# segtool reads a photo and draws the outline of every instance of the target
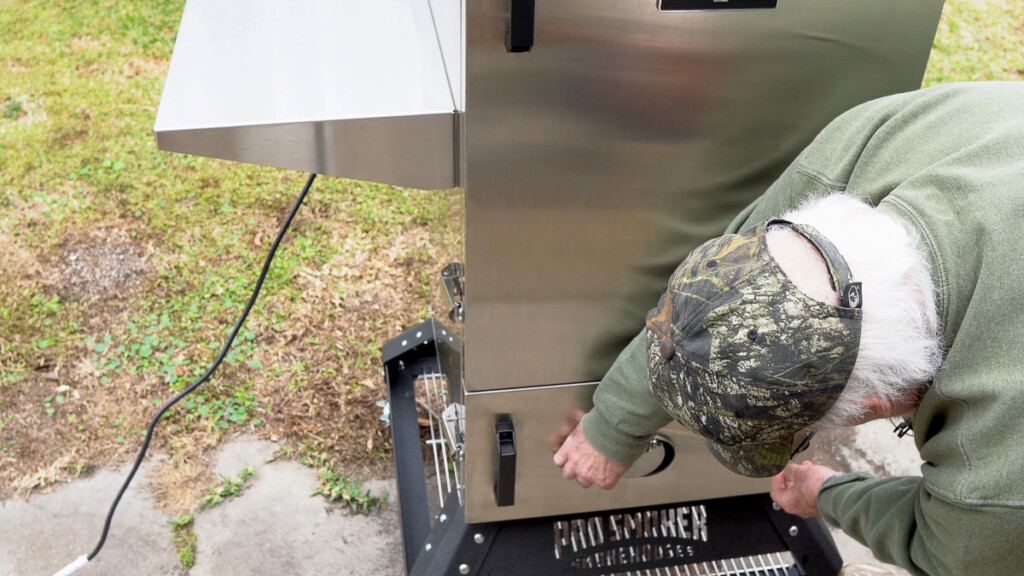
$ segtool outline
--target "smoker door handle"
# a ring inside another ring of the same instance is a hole
[[[498,453],[498,473],[495,486],[495,493],[498,507],[510,506],[514,505],[515,495],[516,465],[516,447],[514,425],[509,419],[496,422],[496,434]]]
[[[505,44],[507,52],[513,53],[529,52],[533,46],[534,38],[535,4],[535,0],[510,0],[511,5],[509,26],[506,30]]]

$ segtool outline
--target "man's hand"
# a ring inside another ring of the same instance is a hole
[[[771,485],[770,494],[773,500],[788,513],[807,518],[820,516],[816,501],[819,492],[822,486],[827,479],[839,473],[829,468],[805,461],[801,464],[790,464],[780,473],[771,479]]]
[[[581,487],[588,488],[595,484],[602,488],[610,490],[615,487],[622,475],[628,470],[632,463],[623,463],[610,460],[593,447],[585,437],[579,424],[576,424],[554,456],[554,463],[562,469],[562,477],[570,480],[575,479]]]

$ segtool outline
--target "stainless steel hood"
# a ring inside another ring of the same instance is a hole
[[[322,0],[256,1],[208,0],[186,4],[154,127],[160,149],[424,189],[452,188],[459,184],[457,165],[457,119],[462,100],[462,15],[459,1],[349,0],[342,2]]]

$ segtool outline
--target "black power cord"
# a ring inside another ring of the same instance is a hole
[[[131,470],[123,483],[108,512],[100,539],[94,550],[86,556],[81,557],[54,575],[57,576],[67,576],[78,570],[99,553],[105,543],[116,508],[140,466],[148,449],[156,425],[165,412],[186,396],[191,393],[210,378],[226,356],[234,340],[244,323],[258,296],[276,252],[292,221],[300,208],[316,177],[316,173],[311,173],[278,233],[268,253],[253,292],[221,351],[208,370],[199,378],[162,406],[154,416],[147,430],[143,444]]]

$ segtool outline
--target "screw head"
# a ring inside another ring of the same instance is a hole
[[[474,535],[474,542],[478,543],[479,544],[484,543],[485,539],[484,535],[478,533]]]
[[[459,567],[459,571],[461,575],[466,575],[470,573],[470,567],[466,564],[461,564]]]
[[[789,535],[795,537],[799,532],[798,528],[795,526],[791,526],[789,529]]]

